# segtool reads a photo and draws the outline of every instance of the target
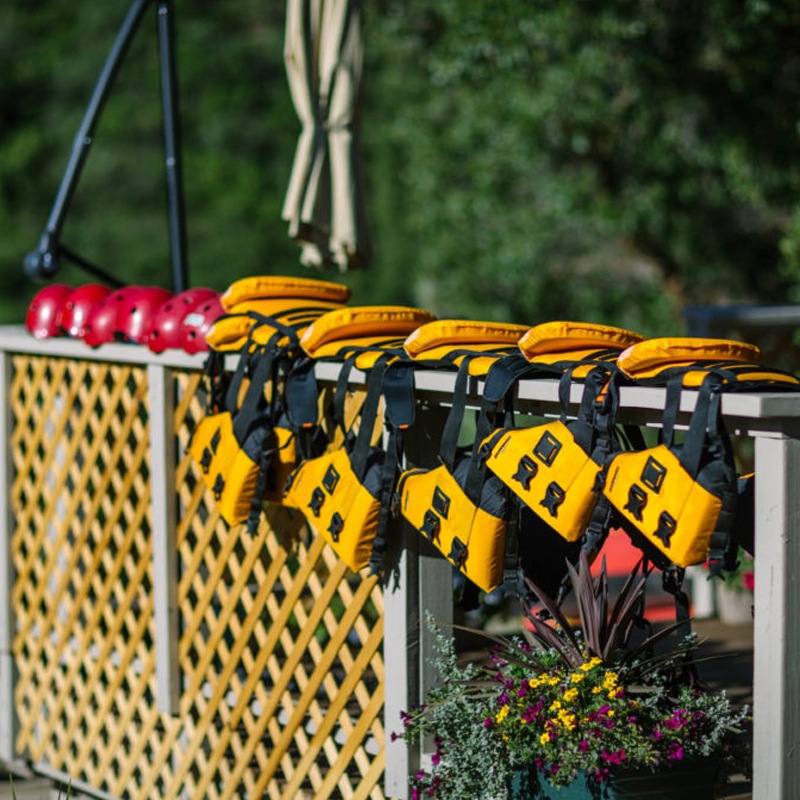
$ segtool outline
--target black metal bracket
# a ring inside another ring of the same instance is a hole
[[[188,271],[186,253],[185,212],[179,126],[180,120],[174,48],[174,14],[171,0],[133,0],[107,57],[73,142],[72,150],[45,228],[37,249],[26,255],[23,264],[26,277],[38,281],[53,278],[63,258],[68,259],[95,277],[113,286],[121,286],[123,282],[73,251],[59,240],[69,207],[94,138],[94,132],[116,76],[147,8],[155,2],[156,7],[161,89],[162,116],[173,289],[176,293],[188,288]]]

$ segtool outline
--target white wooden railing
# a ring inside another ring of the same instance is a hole
[[[800,787],[800,630],[795,618],[800,608],[800,393],[759,393],[725,394],[722,407],[730,432],[753,439],[756,477],[756,549],[754,656],[754,763],[753,796],[756,800],[796,800]],[[177,608],[174,583],[174,536],[171,530],[175,454],[171,447],[171,396],[163,378],[170,369],[200,369],[204,358],[169,351],[157,356],[141,348],[110,344],[93,351],[80,342],[65,340],[34,341],[21,327],[0,328],[0,364],[8,387],[11,354],[22,353],[139,363],[147,366],[151,411],[151,463],[156,639],[157,704],[167,712],[175,711],[178,691],[175,650],[177,643]],[[408,775],[416,770],[418,756],[401,741],[390,741],[388,732],[399,730],[399,712],[414,705],[423,697],[432,677],[427,665],[432,642],[419,620],[428,612],[441,621],[452,617],[451,567],[412,532],[402,530],[394,540],[397,576],[384,589],[384,630],[386,763],[384,784],[387,797],[406,798]],[[0,760],[14,761],[14,664],[10,597],[15,582],[8,548],[14,525],[7,501],[0,522],[0,647]],[[452,396],[454,375],[421,371],[415,376],[419,411],[410,446],[415,463],[425,462],[435,452],[446,400]],[[623,386],[620,397],[620,420],[658,426],[665,399],[664,389]],[[557,382],[538,379],[521,383],[516,405],[524,412],[546,415],[559,413]],[[11,484],[10,417],[6,391],[0,401],[0,437],[6,446],[0,464],[0,486]],[[318,364],[318,378],[333,381],[338,373],[337,364]],[[693,393],[685,393],[681,411],[690,414],[694,403]],[[579,390],[575,387],[572,400],[577,403]],[[478,397],[478,382],[471,388]]]

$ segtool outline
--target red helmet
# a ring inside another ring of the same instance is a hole
[[[100,284],[90,283],[81,286],[73,290],[66,299],[61,320],[62,332],[71,337],[80,339],[84,338],[86,331],[86,322],[91,311],[97,303],[111,293],[111,289]]]
[[[159,307],[173,296],[171,291],[158,287],[151,287],[132,287],[131,291],[127,293],[121,303],[117,317],[115,333],[118,340],[141,343],[145,334],[152,325],[153,318]]]
[[[221,294],[214,289],[200,287],[190,289],[173,296],[160,306],[154,314],[150,328],[145,334],[142,341],[152,351],[158,353],[162,352],[166,349],[183,349],[185,339],[184,318],[197,307],[214,298],[218,298]]]
[[[209,348],[205,340],[205,336],[215,321],[226,313],[219,296],[210,299],[194,308],[184,317],[183,322],[184,337],[182,347],[187,353],[195,353],[208,350]]]
[[[117,329],[117,319],[127,295],[141,289],[141,287],[127,286],[110,293],[96,303],[87,316],[84,328],[83,340],[92,347],[115,341]]]
[[[25,326],[36,338],[42,339],[60,335],[62,331],[60,327],[62,318],[64,304],[69,294],[73,291],[72,287],[62,284],[51,284],[40,290],[32,299],[26,315]]]

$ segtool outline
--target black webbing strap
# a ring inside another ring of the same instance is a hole
[[[532,370],[532,365],[520,354],[514,354],[494,362],[486,376],[476,429],[475,442],[464,487],[465,494],[477,507],[480,503],[481,497],[486,479],[487,468],[485,454],[480,448],[480,443],[502,424],[499,420],[499,414],[511,414],[513,388],[521,377]]]
[[[287,376],[285,387],[285,396],[287,408],[287,415],[294,430],[316,425],[318,421],[318,389],[315,373],[315,361],[310,358],[301,358],[293,364]]]
[[[380,486],[380,514],[369,563],[370,575],[382,575],[388,543],[387,538],[391,514],[392,499],[402,459],[404,431],[413,424],[415,416],[414,383],[414,373],[415,365],[405,359],[390,362],[384,372],[382,389],[385,402],[385,415],[387,430],[387,439],[381,471]]]
[[[376,362],[367,376],[367,394],[361,409],[359,429],[354,441],[350,455],[351,466],[357,479],[363,483],[371,447],[371,442],[382,392],[383,377],[387,367],[387,356],[381,356]]]
[[[674,597],[677,627],[676,632],[680,640],[691,634],[691,626],[690,605],[688,596],[682,588],[685,574],[685,570],[674,565],[662,571],[662,589]]]
[[[264,391],[267,384],[273,380],[276,351],[274,347],[274,340],[279,334],[274,334],[258,355],[254,370],[244,398],[239,409],[235,414],[233,422],[233,431],[237,441],[241,445],[255,425],[266,422],[265,416],[267,403]]]
[[[458,452],[458,442],[466,406],[466,399],[469,377],[469,357],[461,363],[456,374],[451,407],[444,426],[440,442],[439,459],[449,472],[453,473]]]
[[[679,454],[679,459],[684,469],[693,479],[697,477],[703,456],[712,443],[718,443],[719,433],[718,425],[720,409],[720,399],[719,384],[711,381],[713,376],[709,375],[703,381],[699,389],[695,408],[692,414],[686,437]]]

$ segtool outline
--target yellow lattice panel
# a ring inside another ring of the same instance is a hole
[[[181,618],[178,657],[181,686],[179,714],[173,717],[157,711],[147,392],[145,367],[44,357],[14,356],[10,396],[14,476],[11,498],[16,525],[12,545],[16,580],[13,593],[19,729],[16,752],[119,798],[276,798],[368,798],[382,800],[383,742],[382,596],[374,580],[352,575],[320,539],[311,540],[301,515],[272,505],[255,536],[222,523],[187,451],[192,429],[206,411],[201,374],[179,373],[175,410],[178,574],[176,588]]]

